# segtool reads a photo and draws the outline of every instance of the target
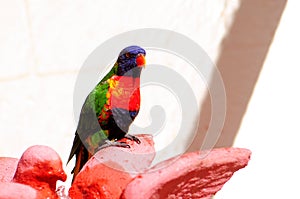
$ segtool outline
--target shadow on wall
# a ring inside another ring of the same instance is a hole
[[[260,1],[262,0],[253,0],[249,1],[241,1],[240,7],[236,12],[234,21],[227,35],[223,41],[220,55],[216,65],[220,71],[224,82],[227,98],[226,116],[224,126],[220,137],[215,145],[215,138],[211,138],[208,134],[206,139],[206,134],[211,119],[211,105],[210,96],[207,95],[202,105],[200,116],[200,122],[198,128],[198,133],[188,151],[192,151],[206,149],[214,145],[215,148],[220,147],[227,147],[232,146],[239,129],[243,116],[245,112],[257,80],[275,33],[287,1],[283,0],[274,1],[270,0]],[[213,74],[209,89],[213,89],[215,84],[215,77]],[[205,144],[203,142],[205,138]]]

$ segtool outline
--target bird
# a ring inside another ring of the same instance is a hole
[[[141,46],[132,45],[121,50],[115,63],[111,69],[93,89],[86,98],[81,110],[78,123],[69,157],[67,163],[75,156],[76,158],[75,165],[71,173],[73,174],[73,181],[86,162],[98,151],[104,148],[111,146],[130,148],[130,146],[124,142],[118,142],[119,139],[126,138],[132,140],[139,144],[140,144],[140,140],[135,136],[128,134],[129,127],[139,113],[140,107],[140,77],[142,69],[145,67],[146,61],[146,52]]]
[[[57,152],[50,147],[41,145],[35,145],[28,148],[22,155],[17,165],[14,176],[11,183],[17,183],[27,185],[33,188],[40,194],[44,197],[40,198],[57,198],[56,192],[56,185],[58,180],[65,182],[68,177],[63,169],[62,161],[60,157]],[[22,194],[26,194],[26,189]],[[22,190],[16,190],[17,193]]]

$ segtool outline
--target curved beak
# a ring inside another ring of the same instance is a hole
[[[146,60],[144,55],[142,54],[138,54],[136,58],[136,63],[138,67],[145,67],[146,63]]]

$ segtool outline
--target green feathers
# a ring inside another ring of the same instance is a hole
[[[102,111],[108,99],[107,97],[107,93],[109,88],[109,84],[107,80],[109,80],[112,76],[116,74],[117,69],[118,65],[116,63],[114,66],[106,76],[98,83],[96,87],[92,90],[87,99],[88,106],[94,110],[96,115],[99,116],[101,115],[101,111]]]
[[[107,97],[106,95],[108,91],[109,85],[107,81],[106,81],[97,85],[89,95],[87,101],[87,105],[92,108],[95,112],[95,113],[98,117],[100,115],[105,103],[107,102]]]

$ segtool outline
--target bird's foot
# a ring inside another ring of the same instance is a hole
[[[125,134],[124,138],[126,138],[130,140],[134,141],[138,144],[139,144],[142,142],[139,140],[140,139],[135,136],[129,134]]]
[[[98,151],[105,148],[112,146],[118,147],[129,148],[130,148],[130,144],[129,146],[128,144],[124,142],[120,142],[116,141],[106,140],[104,144],[103,144],[95,150]],[[129,134],[125,134],[124,138],[126,138],[135,142],[139,144],[141,143],[140,139],[135,136]]]
[[[105,148],[112,146],[118,147],[129,148],[130,148],[130,145],[126,144],[125,142],[121,142],[106,140],[104,144],[103,144],[99,147],[98,147],[96,151],[98,151]]]

